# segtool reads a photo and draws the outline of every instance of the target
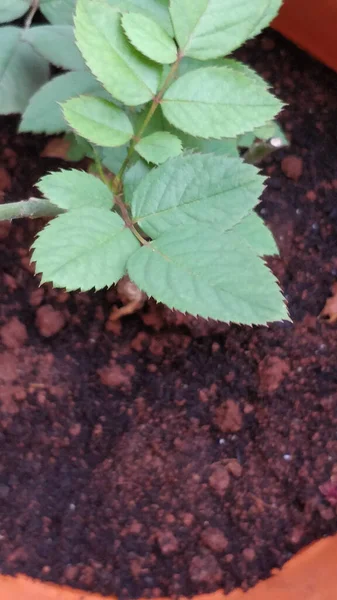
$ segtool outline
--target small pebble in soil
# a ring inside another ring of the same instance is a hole
[[[64,314],[60,311],[54,309],[52,305],[47,304],[38,308],[36,312],[36,320],[35,322],[40,334],[44,337],[48,338],[58,333],[62,330],[65,325],[66,321]]]
[[[297,182],[302,175],[303,171],[303,159],[295,155],[291,155],[284,158],[281,163],[281,168],[285,176]]]
[[[211,585],[220,582],[222,578],[222,571],[219,564],[214,556],[210,554],[205,556],[194,556],[191,561],[189,569],[189,573],[191,580],[195,584],[201,584],[203,583]]]
[[[28,339],[27,329],[23,323],[16,317],[13,317],[1,328],[0,333],[1,339],[3,343],[6,347],[11,349],[15,349],[19,348],[25,344]]]
[[[201,541],[203,545],[207,547],[211,550],[215,552],[223,552],[227,548],[228,544],[228,540],[220,530],[212,527],[208,527],[202,532],[201,537]]]
[[[157,540],[161,553],[166,556],[174,553],[178,551],[179,547],[178,541],[172,532],[168,531],[160,531],[157,535]]]

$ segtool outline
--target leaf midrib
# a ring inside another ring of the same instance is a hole
[[[158,215],[182,208],[191,204],[196,203],[200,203],[204,201],[211,201],[221,195],[228,192],[229,193],[233,192],[233,191],[247,186],[251,184],[251,183],[255,183],[256,180],[252,179],[251,180],[242,184],[229,188],[224,191],[219,192],[215,194],[205,197],[194,199],[188,202],[177,204],[171,207],[151,213],[149,213],[138,218],[134,217],[133,219],[133,223],[138,223],[150,217],[154,217]]]

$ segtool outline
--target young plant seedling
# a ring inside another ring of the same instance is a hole
[[[263,139],[263,128],[272,131],[270,123],[283,106],[271,93],[266,83],[250,68],[232,59],[222,58],[262,30],[277,13],[282,0],[202,0],[146,0],[78,0],[75,15],[75,36],[78,47],[93,79],[99,82],[100,90],[79,95],[62,103],[63,117],[75,135],[77,141],[94,160],[100,179],[88,173],[71,169],[50,173],[36,184],[44,198],[0,206],[0,218],[55,216],[39,234],[33,246],[33,260],[43,281],[68,290],[98,290],[116,283],[127,275],[141,291],[172,308],[207,318],[246,324],[262,324],[289,318],[277,281],[262,258],[278,252],[270,231],[254,211],[264,187],[265,179],[254,166],[239,157],[237,146],[247,147],[243,136],[253,131],[253,138]],[[111,178],[106,178],[104,166],[116,174]]]

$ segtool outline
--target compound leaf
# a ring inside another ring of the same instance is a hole
[[[60,75],[54,78],[38,90],[31,99],[22,117],[19,129],[22,132],[46,133],[50,134],[63,132],[68,130],[69,128],[64,118],[60,103],[80,94],[89,93],[97,93],[102,89],[100,85],[89,72],[84,72],[78,71]]]
[[[170,11],[175,34],[181,50],[185,56],[191,57],[201,60],[223,56],[228,54],[238,47],[246,40],[255,35],[270,22],[281,4],[281,0],[171,0]]]
[[[35,93],[37,89],[47,81],[49,77],[49,66],[47,61],[36,53],[22,38],[22,29],[11,26],[1,28],[0,78],[0,113],[4,115],[23,112],[27,105],[31,96]]]
[[[40,0],[40,4],[39,8],[48,21],[53,24],[62,25],[73,25],[73,17],[75,9],[76,0]]]
[[[30,6],[30,0],[2,0],[0,8],[0,23],[4,23],[12,21],[19,18],[27,12]]]
[[[122,15],[122,24],[125,32],[132,45],[144,55],[156,62],[163,64],[171,64],[176,60],[177,54],[177,48],[172,38],[153,20],[144,15],[133,12],[129,12]]]
[[[40,25],[27,29],[24,33],[24,39],[31,44],[36,51],[46,59],[53,64],[64,69],[73,70],[86,70],[86,65],[76,45],[74,35],[73,27],[69,25]]]
[[[288,315],[281,293],[275,278],[260,258],[253,253],[251,247],[232,231],[222,233],[212,228],[195,225],[170,230],[148,245],[144,246],[131,256],[127,265],[127,271],[132,281],[143,291],[171,308],[208,318],[245,324],[265,324],[270,321],[287,319]]]
[[[151,171],[141,182],[134,193],[131,205],[133,218],[151,238],[155,238],[167,230],[182,225],[193,225],[197,223],[204,225],[214,224],[225,229],[231,228],[252,210],[263,190],[264,179],[252,165],[245,164],[241,159],[221,156],[195,154],[171,159],[161,166]]]
[[[156,164],[160,164],[163,163],[170,158],[177,156],[182,153],[182,144],[180,139],[168,132],[163,132],[159,131],[141,139],[136,145],[135,148],[140,155],[148,162]]]
[[[233,228],[233,232],[240,237],[241,237],[251,246],[255,253],[262,257],[263,256],[270,256],[279,254],[278,248],[271,232],[260,217],[254,212],[252,212],[245,217]]]
[[[104,99],[91,96],[79,96],[81,97],[71,99],[62,105],[65,118],[70,125],[79,135],[96,144],[109,147],[121,146],[130,140],[133,134],[132,124],[126,114],[121,109]]]
[[[37,184],[37,186],[41,193],[54,204],[66,210],[77,209],[86,206],[99,208],[112,209],[113,201],[113,197],[112,193],[106,185],[98,178],[83,171],[72,169],[53,172],[43,177]]]
[[[275,116],[282,107],[281,102],[260,85],[256,83],[247,75],[226,67],[208,67],[202,69],[198,69],[184,75],[175,81],[167,91],[161,104],[164,115],[175,127],[195,136],[205,138],[233,137],[264,124]]]
[[[42,282],[53,282],[54,286],[70,290],[81,290],[85,291],[94,288],[98,290],[117,282],[125,273],[127,260],[139,247],[139,242],[124,223],[119,215],[101,208],[82,207],[76,210],[63,213],[51,221],[39,234],[33,246],[34,251],[32,259],[36,264],[36,273],[42,273]]]
[[[94,74],[102,83],[106,89],[113,97],[130,106],[141,104],[150,100],[156,92],[159,85],[160,67],[141,55],[132,47],[124,33],[121,23],[121,15],[118,9],[99,2],[93,2],[89,0],[78,0],[75,19],[75,34],[78,45],[88,66]]]

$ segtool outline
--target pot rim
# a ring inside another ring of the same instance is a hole
[[[190,600],[335,600],[337,587],[337,535],[318,541],[300,551],[286,563],[281,570],[274,570],[271,577],[259,583],[247,592],[237,589],[226,596],[221,590],[212,593],[195,596]],[[31,579],[23,575],[14,576],[16,577],[0,575],[0,584],[1,600],[116,600],[116,597],[104,597],[98,594],[92,593]],[[155,600],[169,600],[167,597]]]

